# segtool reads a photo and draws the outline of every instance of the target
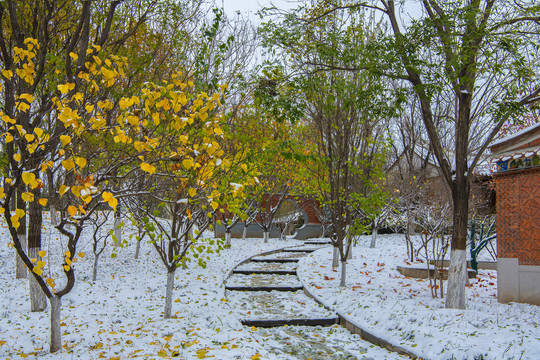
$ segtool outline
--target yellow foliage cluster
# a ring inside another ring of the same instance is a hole
[[[105,151],[97,157],[87,156],[95,149],[86,149],[81,144],[99,144],[99,148],[119,148],[128,166],[138,167],[148,176],[164,176],[177,179],[176,196],[203,203],[215,212],[219,207],[223,192],[217,189],[217,175],[227,173],[238,160],[228,155],[222,147],[224,138],[223,121],[218,112],[226,86],[221,87],[221,91],[213,94],[196,93],[194,82],[178,73],[162,84],[148,84],[136,94],[113,99],[108,88],[126,82],[124,70],[128,60],[117,56],[104,57],[99,46],[93,45],[87,51],[88,59],[83,68],[76,71],[77,81],[67,81],[54,87],[53,107],[49,114],[53,122],[58,121],[60,128],[53,129],[45,125],[33,127],[21,120],[39,106],[37,96],[25,92],[16,97],[15,112],[12,117],[0,110],[2,126],[6,131],[2,134],[5,144],[13,145],[14,152],[10,165],[20,170],[13,178],[5,178],[4,187],[0,187],[0,203],[6,196],[6,192],[22,185],[28,190],[20,196],[26,202],[36,202],[45,208],[49,199],[40,198],[38,190],[44,186],[42,174],[51,169],[59,169],[77,181],[59,185],[59,197],[68,197],[67,212],[74,223],[85,215],[91,202],[109,205],[113,210],[118,204],[118,199],[107,183],[94,181],[94,177],[101,164],[109,160]],[[33,85],[35,74],[34,61],[39,47],[36,39],[26,39],[24,49],[15,48],[16,70],[0,69],[4,81],[14,78]],[[9,213],[9,223],[17,229],[26,212],[20,208]],[[73,255],[66,251],[63,266],[65,272],[71,271]],[[39,260],[34,263],[33,272],[42,277],[45,261]],[[242,186],[233,186],[228,192],[236,196],[241,193]],[[69,57],[74,61],[78,60],[78,54],[70,53]],[[54,288],[54,279],[46,279],[48,285]],[[8,205],[1,203],[0,212],[6,211]],[[241,171],[248,172],[247,165],[242,164]],[[189,209],[186,214],[191,217]]]

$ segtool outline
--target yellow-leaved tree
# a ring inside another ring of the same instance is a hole
[[[108,204],[114,208],[118,202],[109,190],[106,177],[87,174],[88,162],[78,145],[84,139],[95,137],[102,138],[109,130],[104,121],[111,101],[96,101],[103,96],[103,90],[110,88],[121,75],[125,59],[117,58],[100,60],[100,45],[92,45],[85,52],[93,57],[78,72],[77,83],[67,82],[57,86],[56,96],[52,97],[49,111],[42,115],[50,121],[36,124],[25,121],[34,109],[41,109],[40,99],[29,93],[18,94],[12,112],[3,111],[1,115],[5,131],[2,136],[8,148],[8,163],[9,175],[0,189],[1,205],[0,211],[5,214],[6,221],[15,249],[26,266],[32,271],[33,279],[51,303],[51,353],[61,348],[60,316],[61,298],[72,290],[75,283],[73,263],[85,255],[77,252],[77,244],[82,232],[85,222],[98,207]],[[44,184],[41,179],[44,173],[57,165],[62,168],[64,182],[59,189],[59,194],[62,198],[66,215],[57,226],[58,231],[67,238],[59,264],[50,262],[51,257],[43,250],[35,251],[25,249],[18,236],[17,230],[25,216],[29,215],[29,228],[39,226],[39,231],[28,231],[30,235],[41,236],[41,213],[49,200],[40,196]],[[15,48],[15,59],[23,69],[32,69],[33,60],[40,48],[37,39],[24,39],[25,48]],[[16,83],[31,83],[34,74],[28,70],[23,70],[11,75],[10,80]],[[20,197],[28,211],[23,208],[10,209],[10,203],[19,189],[26,189]],[[77,58],[76,53],[69,53],[72,58]]]
[[[149,2],[144,10],[131,17],[132,23],[119,29],[116,25],[126,20],[114,16],[118,9],[127,7],[118,0],[100,4],[88,0],[74,3],[70,0],[63,0],[52,2],[42,0],[29,2],[6,0],[0,6],[0,22],[3,29],[0,33],[0,81],[2,94],[1,101],[2,120],[0,124],[1,133],[6,134],[3,149],[3,175],[8,178],[16,178],[21,172],[32,172],[37,179],[43,178],[43,173],[37,170],[42,163],[52,161],[50,155],[58,151],[59,137],[66,131],[56,115],[53,98],[60,94],[59,83],[70,91],[77,92],[88,64],[92,63],[102,47],[108,47],[111,32],[115,33],[115,49],[119,48],[138,28],[154,5]],[[40,181],[36,188],[20,181],[11,198],[12,211],[18,210],[16,243],[33,258],[40,261],[41,241],[42,207],[35,199],[40,199],[43,185]],[[47,305],[46,298],[34,278],[29,276],[31,311],[44,311]],[[27,273],[25,264],[20,256],[17,256],[16,278],[25,278]],[[53,161],[44,173],[51,174],[51,169],[57,165]],[[49,201],[47,206],[54,207],[54,201]],[[97,48],[91,47],[91,37]]]
[[[177,73],[170,81],[159,84],[150,84],[142,90],[140,95],[121,99],[119,103],[122,113],[118,118],[115,141],[130,143],[139,152],[138,167],[131,170],[129,180],[125,181],[126,186],[145,186],[132,192],[138,200],[127,204],[136,204],[139,208],[130,210],[142,212],[140,219],[144,225],[152,243],[167,271],[167,283],[165,301],[164,318],[172,317],[172,293],[176,269],[195,259],[199,265],[204,267],[210,254],[223,248],[221,242],[213,240],[203,240],[203,232],[210,226],[214,214],[220,206],[221,192],[220,183],[231,171],[232,161],[222,148],[221,144],[223,140],[222,117],[220,109],[222,94],[194,93],[192,80]]]
[[[95,2],[83,1],[72,6],[72,1],[62,0],[43,8],[41,1],[25,3],[7,0],[8,15],[0,5],[1,22],[5,31],[0,33],[0,42],[11,47],[2,46],[0,53],[0,78],[3,94],[0,128],[7,162],[4,168],[5,177],[0,192],[0,211],[4,214],[13,245],[24,266],[31,270],[31,294],[43,294],[51,303],[50,352],[61,350],[60,314],[62,298],[73,289],[75,282],[74,264],[85,255],[76,249],[83,230],[98,209],[118,207],[120,199],[134,198],[140,176],[148,176],[156,185],[150,190],[165,189],[173,178],[166,176],[154,178],[155,170],[171,172],[183,187],[182,178],[192,176],[185,191],[206,216],[218,207],[212,196],[211,180],[224,168],[219,161],[223,153],[218,142],[221,135],[220,121],[214,114],[221,95],[188,95],[193,83],[177,79],[163,86],[150,85],[142,91],[133,91],[132,78],[126,77],[127,59],[113,54],[145,20],[155,1],[148,1],[129,25],[115,29],[113,47],[108,39],[115,26],[117,7],[132,6],[118,1],[108,2],[106,7],[97,8]],[[42,214],[55,196],[59,198],[58,204],[62,216],[55,228],[66,238],[61,243],[60,254],[48,254],[41,250]],[[41,191],[45,188],[44,177],[52,172],[57,174],[47,198]],[[194,218],[196,207],[190,207],[175,219]],[[19,233],[28,222],[28,248]],[[45,309],[46,301],[34,302],[36,311]],[[127,89],[139,95],[121,98]],[[194,129],[181,133],[184,122]],[[27,15],[41,13],[39,19]],[[36,38],[25,38],[25,34],[33,34]],[[176,151],[179,162],[172,160]],[[174,164],[184,170],[170,168]],[[180,153],[183,145],[186,153]]]

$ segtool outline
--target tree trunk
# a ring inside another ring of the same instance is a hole
[[[347,262],[342,260],[341,263],[341,279],[340,286],[342,287],[346,286],[346,268]]]
[[[172,306],[172,296],[174,284],[174,279],[175,273],[173,268],[172,272],[170,269],[167,273],[166,293],[165,302],[164,315],[164,319],[168,319],[171,318]]]
[[[333,253],[332,268],[334,269],[338,267],[339,265],[339,251],[338,247],[334,247],[333,249]]]
[[[248,226],[246,225],[245,224],[243,228],[242,239],[244,240],[246,239],[247,231]]]
[[[30,303],[32,312],[39,312],[44,311],[47,307],[47,299],[40,286],[33,275],[29,275],[29,283]],[[41,261],[41,257],[39,255],[40,248],[28,248],[28,255],[30,259],[35,259],[36,257],[37,261]]]
[[[52,170],[49,167],[46,172],[47,178],[49,197],[50,220],[52,226],[57,226],[58,224],[58,220],[56,210],[56,195],[54,185],[54,179]]]
[[[225,232],[225,244],[227,245],[231,245],[231,234],[230,230]]]
[[[467,227],[468,223],[468,203],[469,187],[466,183],[464,191],[453,191],[454,209],[454,225],[452,237],[450,267],[449,265],[446,304],[446,308],[466,309],[466,298],[465,287],[467,279],[466,260]],[[458,183],[456,183],[456,188],[460,188]]]
[[[142,239],[145,235],[143,232],[143,229],[142,224],[139,223],[138,226],[138,235],[139,237],[136,244],[135,257],[135,259],[138,259],[139,257],[140,250],[140,246]]]
[[[41,249],[41,238],[42,216],[42,206],[36,201],[41,197],[41,193],[40,189],[34,189],[32,191],[35,201],[29,202],[28,210],[28,227],[27,238],[28,254],[31,259],[37,258],[39,262],[40,259],[39,252]],[[30,290],[31,311],[36,312],[45,310],[47,306],[47,299],[41,288],[33,276],[30,276],[29,286]]]
[[[11,198],[10,204],[10,211],[15,211],[17,208],[17,201],[16,190]]]
[[[57,215],[56,208],[53,204],[50,204],[49,209],[50,207],[50,221],[52,226],[54,227],[58,225],[58,219]]]
[[[95,254],[94,257],[93,268],[92,277],[92,281],[95,282],[97,278],[97,272],[99,259],[99,255],[97,254]]]
[[[20,257],[16,251],[15,250],[16,262],[16,279],[22,279],[27,278],[27,269],[25,264]],[[27,246],[26,234],[19,234],[18,237],[22,248],[25,249]]]
[[[270,232],[268,231],[264,231],[263,233],[264,243],[268,243],[269,239],[269,236]]]
[[[194,223],[191,227],[189,231],[189,233],[191,237],[191,239],[195,240],[198,236],[200,233],[198,226]]]
[[[121,224],[122,220],[121,215],[121,208],[120,204],[118,204],[114,214],[115,214],[114,219],[114,230],[115,244],[120,245],[122,242],[122,228]]]
[[[53,295],[50,300],[51,304],[50,313],[50,352],[53,353],[58,351],[62,349],[61,338],[61,329],[60,325],[61,307],[61,298]]]
[[[467,274],[466,269],[466,251],[459,249],[451,249],[451,259],[448,274],[448,281],[446,301],[446,308],[465,309],[466,305],[465,287]]]
[[[352,259],[352,255],[353,249],[354,238],[352,233],[348,232],[348,234],[345,238],[344,240],[347,247],[347,251],[346,256],[347,254],[347,259]],[[345,246],[344,247],[345,249]]]
[[[20,220],[20,225],[17,230],[18,238],[20,242],[23,249],[27,249],[26,225],[26,221],[27,217],[23,216]],[[17,252],[15,252],[16,260],[16,279],[20,279],[27,278],[27,271],[26,266],[20,257]],[[16,199],[11,203],[15,204],[15,208],[26,210],[26,203],[22,200],[21,195],[22,191],[16,190]]]
[[[373,248],[372,249],[376,247],[376,240],[378,233],[378,227],[376,226],[374,226],[372,230],[372,236],[371,241],[370,248]]]
[[[407,255],[409,258],[410,262],[413,262],[414,260],[414,248],[409,231],[409,228],[408,225],[405,234],[406,245],[407,251]]]
[[[140,246],[141,240],[137,240],[135,252],[135,259],[138,259],[139,258]]]

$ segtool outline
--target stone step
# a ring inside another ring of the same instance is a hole
[[[257,292],[235,291],[227,292],[227,297],[234,305],[233,307],[238,319],[266,319],[270,320],[281,319],[298,319],[327,318],[334,317],[336,314],[317,303],[313,299],[309,297],[302,290],[294,292],[281,292],[277,291],[265,292],[261,291]]]
[[[253,270],[257,271],[258,270],[279,270],[296,271],[298,263],[276,263],[254,262],[247,262],[235,268],[235,270],[244,270],[248,271]]]
[[[283,287],[297,287],[302,285],[298,278],[295,274],[291,275],[273,274],[255,274],[251,273],[249,274],[234,274],[229,277],[226,282],[226,286],[235,286],[258,287],[270,287],[274,286]]]
[[[267,255],[259,255],[252,258],[253,259],[297,259],[305,256],[309,254],[308,252],[290,252],[279,250],[281,251],[277,252]]]
[[[256,262],[261,262],[280,263],[285,263],[298,262],[299,260],[299,258],[253,258],[249,261]]]
[[[332,244],[331,241],[305,241],[304,244],[315,245],[330,245]]]
[[[266,274],[287,275],[295,275],[297,274],[296,270],[273,270],[255,269],[251,270],[247,269],[245,270],[239,269],[233,270],[233,274],[242,274],[246,275],[259,274]]]
[[[303,290],[303,286],[225,286],[225,290],[232,291],[277,291],[292,292],[296,291]]]
[[[303,253],[302,252],[306,253],[310,253],[315,251],[318,249],[300,249],[290,248],[286,248],[281,250],[283,252]]]
[[[339,323],[339,317],[334,317],[332,318],[310,319],[285,319],[273,320],[255,319],[251,319],[241,320],[241,323],[246,326],[252,326],[266,328],[272,327],[293,326],[331,326]]]

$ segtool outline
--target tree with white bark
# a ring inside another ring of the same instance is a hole
[[[425,0],[421,1],[422,15],[412,21],[403,19],[406,13],[397,11],[395,0],[352,1],[345,3],[335,0],[323,0],[310,19],[323,19],[340,10],[362,8],[379,12],[388,22],[391,34],[372,48],[373,56],[351,67],[358,69],[368,69],[378,75],[403,80],[420,102],[423,124],[429,138],[430,147],[441,170],[443,178],[450,190],[454,215],[448,290],[446,298],[446,308],[466,308],[465,288],[466,280],[466,248],[471,176],[487,147],[507,121],[514,116],[519,116],[540,100],[540,86],[538,82],[538,37],[540,18],[539,8],[531,1],[475,0],[465,1]],[[453,112],[447,117],[446,126],[437,127],[434,112],[437,97],[452,105]],[[444,146],[445,139],[451,139],[452,149],[447,152]]]
[[[243,219],[247,218],[247,214],[243,212],[243,208],[242,208],[244,196],[243,191],[244,186],[238,183],[234,183],[228,182],[228,179],[224,179],[225,181],[224,187],[220,191],[221,195],[217,201],[222,204],[227,204],[226,208],[220,208],[217,215],[220,222],[225,228],[225,245],[231,245],[231,235],[233,227]]]
[[[371,220],[371,235],[370,248],[375,248],[376,246],[377,237],[379,229],[385,225],[387,220],[392,214],[395,210],[395,204],[393,199],[389,199],[381,208],[376,208],[377,212],[371,213],[369,217]]]
[[[247,232],[248,228],[251,223],[253,223],[255,214],[254,209],[255,203],[255,199],[250,197],[244,196],[242,206],[242,210],[245,215],[243,219],[242,220],[243,226],[242,235],[242,239],[246,240]]]
[[[263,232],[263,238],[265,243],[269,242],[270,232],[274,224],[275,216],[279,208],[289,192],[289,186],[284,184],[282,188],[270,187],[268,185],[270,183],[266,183],[265,191],[259,193],[261,194],[259,198],[256,202],[256,210],[253,217],[255,223],[260,227]]]
[[[136,244],[134,258],[138,260],[140,253],[141,243],[147,235],[147,232],[143,224],[143,219],[145,215],[144,209],[148,207],[147,199],[143,196],[137,195],[152,186],[149,182],[143,171],[141,169],[139,176],[136,176],[135,185],[135,190],[133,195],[123,199],[126,204],[126,209],[130,210],[129,215],[129,220],[133,226],[138,230],[134,237],[134,235],[130,233],[128,242],[132,240],[135,236]]]

